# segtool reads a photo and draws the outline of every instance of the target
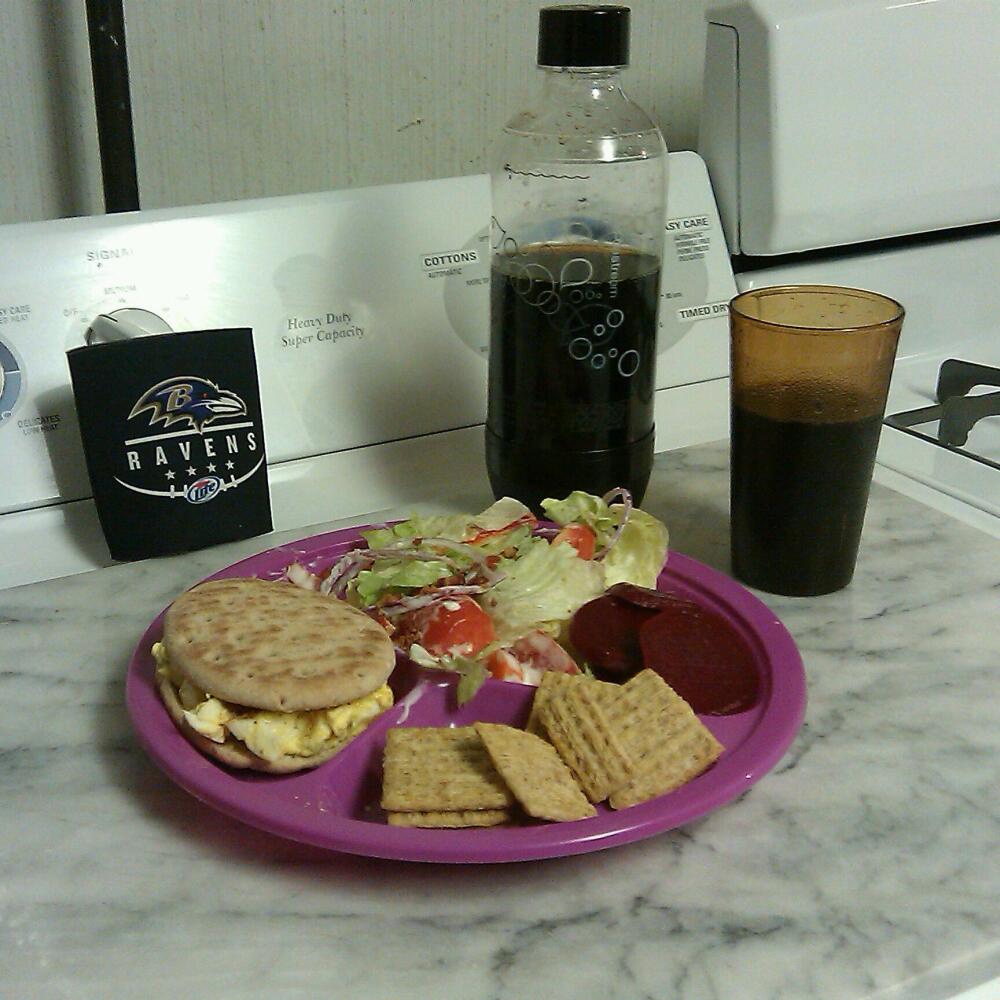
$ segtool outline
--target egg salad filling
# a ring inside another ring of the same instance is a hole
[[[223,744],[230,734],[257,756],[271,762],[286,756],[312,757],[333,745],[352,737],[393,704],[393,695],[387,683],[370,694],[349,703],[328,709],[288,712],[253,709],[223,701],[196,687],[173,668],[164,645],[158,641],[152,647],[158,680],[165,679],[173,685],[187,721],[193,730],[215,743]]]

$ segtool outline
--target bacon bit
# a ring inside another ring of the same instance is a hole
[[[445,587],[466,585],[467,581],[461,574],[453,574],[437,581],[431,584],[426,584],[412,592],[415,594],[435,594]],[[394,601],[398,599],[398,594],[388,599]]]
[[[396,632],[396,625],[387,617],[377,609],[372,609],[367,612],[371,618],[379,624],[387,633],[391,638]]]

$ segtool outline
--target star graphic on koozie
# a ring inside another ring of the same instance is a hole
[[[232,470],[234,468],[234,464],[231,460],[226,462],[226,467],[228,470]]]
[[[196,475],[196,470],[193,466],[189,466],[186,471],[189,476],[193,476]]]
[[[171,470],[167,470],[165,473],[165,478],[168,480],[173,480],[175,477],[175,473]]]
[[[207,468],[207,472],[212,473],[216,472],[216,467],[213,463],[209,463],[206,468]]]

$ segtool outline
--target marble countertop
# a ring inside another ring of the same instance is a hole
[[[1000,975],[1000,656],[995,623],[1000,606],[1000,542],[876,485],[855,582],[839,594],[813,599],[766,598],[799,643],[808,676],[809,703],[803,728],[781,764],[742,798],[683,829],[608,851],[552,861],[484,867],[428,866],[329,854],[259,833],[207,808],[166,780],[137,745],[123,707],[124,666],[144,627],[175,594],[214,569],[273,543],[270,537],[0,592],[0,995],[13,998],[316,997],[636,998],[759,1000],[932,1000]],[[727,451],[718,444],[659,455],[645,506],[668,521],[675,550],[727,569]],[[489,502],[484,486],[448,503],[472,509]]]

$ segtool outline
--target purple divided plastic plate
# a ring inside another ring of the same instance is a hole
[[[801,725],[807,696],[801,657],[786,628],[762,602],[729,578],[688,557],[672,552],[658,582],[659,589],[674,591],[724,615],[749,643],[760,677],[760,701],[750,710],[736,715],[702,718],[726,749],[712,768],[678,790],[620,812],[598,805],[598,815],[582,821],[461,830],[424,830],[389,826],[379,806],[381,753],[387,728],[400,725],[441,726],[486,721],[525,725],[534,687],[489,679],[473,700],[458,708],[453,676],[421,669],[400,655],[391,682],[397,702],[332,760],[313,770],[282,777],[228,769],[196,751],[175,726],[156,692],[150,646],[162,636],[162,612],[149,626],[132,655],[127,674],[126,705],[143,747],[170,778],[203,802],[246,823],[279,836],[328,849],[381,858],[444,863],[485,863],[523,861],[596,851],[648,837],[684,825],[741,795],[778,763]],[[223,569],[211,577],[248,576],[278,580],[292,560],[320,570],[357,542],[362,526],[316,536],[259,553]]]

